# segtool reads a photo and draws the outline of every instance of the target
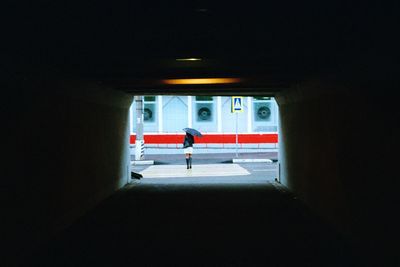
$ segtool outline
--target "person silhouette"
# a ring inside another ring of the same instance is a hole
[[[188,169],[192,169],[192,158],[193,150],[194,138],[192,134],[186,133],[183,144],[183,147],[186,160],[187,168]]]

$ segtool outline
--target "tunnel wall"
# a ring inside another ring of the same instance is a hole
[[[38,83],[27,88],[15,86],[7,97],[6,109],[8,118],[3,124],[9,136],[2,148],[5,156],[6,174],[3,178],[2,195],[5,199],[6,206],[2,215],[2,240],[7,248],[5,252],[11,261],[25,257],[37,247],[61,229],[67,226],[99,202],[127,183],[130,179],[129,136],[129,107],[132,101],[132,96],[113,90],[108,90],[95,85],[53,84],[49,85]]]
[[[398,156],[400,149],[400,128],[398,124],[400,116],[396,97],[386,90],[378,87],[373,90],[360,88],[355,90],[327,83],[319,83],[310,85],[304,84],[283,92],[277,96],[280,113],[280,180],[313,210],[342,233],[354,246],[356,253],[369,260],[369,254],[378,262],[382,260],[386,262],[390,259],[398,263],[398,256],[395,250],[399,235],[397,213],[394,203],[399,203],[399,193]]]

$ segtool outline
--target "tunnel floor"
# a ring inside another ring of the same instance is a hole
[[[175,182],[159,184],[147,184],[138,182],[127,186],[102,203],[48,244],[39,249],[35,256],[27,262],[27,266],[354,266],[353,258],[344,240],[316,217],[278,183],[265,181],[251,184],[219,184],[205,183],[191,184]]]

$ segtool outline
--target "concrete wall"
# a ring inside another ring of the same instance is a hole
[[[129,107],[132,101],[132,96],[113,90],[102,89],[95,85],[62,85],[53,84],[49,87],[40,83],[24,88],[24,84],[14,86],[8,93],[3,106],[7,117],[3,124],[7,137],[4,141],[2,154],[5,158],[2,179],[2,190],[1,195],[3,199],[1,238],[5,250],[1,251],[11,259],[22,258],[56,232],[66,226],[102,200],[127,183],[130,178],[129,162]],[[8,257],[2,257],[4,262]]]
[[[285,91],[277,96],[280,113],[280,146],[281,182],[296,194],[324,219],[333,225],[353,242],[361,255],[369,260],[365,255],[372,255],[377,264],[384,258],[386,263],[391,259],[395,262],[397,255],[396,246],[389,246],[398,243],[399,234],[397,218],[399,198],[398,190],[399,184],[398,163],[400,147],[400,128],[398,124],[400,117],[397,100],[381,87],[374,90],[351,90],[325,83],[314,85],[301,85],[291,90]]]

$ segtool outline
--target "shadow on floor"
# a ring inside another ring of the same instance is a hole
[[[344,240],[310,213],[296,200],[278,184],[271,182],[261,182],[257,184],[226,184],[222,185],[210,184],[198,184],[194,185],[174,183],[158,185],[137,183],[128,186],[104,202],[51,242],[47,247],[40,250],[32,261],[27,262],[27,266],[250,266],[354,266],[353,259]]]

